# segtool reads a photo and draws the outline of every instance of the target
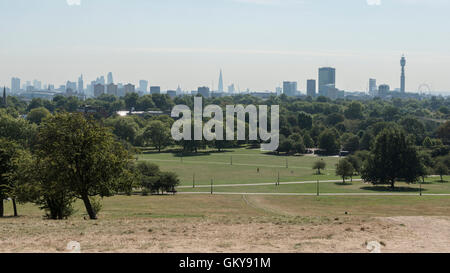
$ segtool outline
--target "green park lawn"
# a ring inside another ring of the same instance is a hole
[[[340,179],[335,174],[335,166],[339,158],[333,157],[293,156],[284,156],[270,155],[260,151],[259,149],[244,149],[230,149],[225,152],[219,153],[214,151],[210,152],[201,152],[197,155],[183,156],[169,152],[140,154],[139,159],[144,160],[158,164],[163,171],[172,171],[178,174],[183,186],[193,185],[194,176],[196,185],[209,185],[212,179],[214,184],[237,184],[268,183],[277,182],[279,173],[281,182],[304,181],[310,181],[319,179],[324,180],[331,180]],[[324,160],[327,165],[326,169],[322,175],[318,176],[312,167],[316,160]]]

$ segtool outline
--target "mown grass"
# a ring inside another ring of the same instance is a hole
[[[171,171],[176,172],[179,176],[181,181],[181,185],[193,185],[194,181],[196,185],[209,185],[212,179],[215,184],[270,183],[278,180],[278,173],[281,182],[298,181],[306,181],[319,179],[324,180],[329,180],[340,179],[335,174],[335,166],[339,158],[333,157],[293,156],[281,156],[273,155],[262,152],[258,149],[231,149],[221,153],[209,152],[182,156],[176,153],[149,153],[140,155],[138,159],[149,161],[158,164],[163,171]],[[327,165],[327,169],[323,171],[323,175],[316,175],[316,171],[311,168],[316,160],[324,160]]]
[[[396,187],[393,189],[387,185],[380,185],[376,186],[358,181],[351,182],[347,180],[346,184],[339,182],[328,182],[319,184],[319,192],[322,193],[402,193],[415,194],[419,195],[420,191],[420,184],[409,184],[402,182],[396,183]],[[213,191],[218,193],[223,192],[232,193],[230,192],[247,193],[317,193],[317,183],[301,184],[292,184],[275,186],[275,183],[271,185],[257,186],[244,186],[222,187],[213,187]],[[421,185],[423,194],[450,194],[450,183],[442,183],[438,177],[426,178],[426,182]],[[205,188],[190,188],[179,188],[179,192],[209,192],[212,190],[209,187]],[[450,181],[450,176],[447,176],[443,179]]]

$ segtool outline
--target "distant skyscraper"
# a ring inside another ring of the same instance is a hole
[[[160,86],[151,86],[150,88],[150,92],[152,95],[155,94],[159,94],[161,93],[161,89]]]
[[[94,85],[94,96],[97,97],[98,97],[105,93],[105,86],[99,83],[98,83]]]
[[[235,85],[234,84],[230,84],[232,85],[228,86],[228,93],[232,94],[235,93]]]
[[[106,85],[106,93],[110,95],[118,96],[118,86],[113,83]]]
[[[401,64],[401,84],[400,91],[403,93],[405,93],[406,89],[405,74],[406,59],[404,55],[403,55],[400,62]]]
[[[148,81],[144,80],[140,80],[139,83],[139,91],[146,93],[148,90],[147,91],[148,87]]]
[[[389,94],[390,90],[390,86],[386,84],[383,84],[379,86],[379,88],[378,92],[380,96],[384,96]]]
[[[319,95],[324,96],[328,96],[328,89],[331,88],[335,88],[336,80],[336,72],[335,68],[327,67],[322,67],[324,68],[319,68]]]
[[[79,93],[83,93],[84,91],[84,86],[83,75],[80,75],[79,79],[78,77],[78,91]]]
[[[76,82],[67,81],[66,86],[66,91],[70,91],[75,92],[77,91],[77,86]]]
[[[210,97],[210,91],[209,87],[199,87],[197,93],[197,94],[201,95],[206,98]]]
[[[135,85],[131,84],[127,84],[124,86],[124,90],[125,94],[131,93],[135,93]]]
[[[42,84],[40,81],[36,80],[33,81],[33,86],[35,90],[41,90]]]
[[[283,93],[288,96],[295,96],[297,92],[297,82],[292,82],[287,81],[283,82]]]
[[[316,80],[310,79],[312,80],[307,80],[307,96],[315,97],[316,95]]]
[[[18,93],[20,90],[20,79],[18,78],[13,77],[11,81],[11,92],[14,93]]]
[[[224,88],[223,79],[222,70],[220,70],[219,82],[218,87],[218,92],[220,93],[224,92]]]
[[[109,84],[114,83],[113,78],[112,72],[109,72],[107,76],[107,84]]]
[[[376,79],[369,79],[369,94],[373,96],[376,95],[377,89],[377,84]]]

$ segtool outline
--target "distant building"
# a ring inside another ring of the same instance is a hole
[[[114,83],[113,78],[112,72],[109,72],[107,76],[107,84],[109,84]],[[104,79],[102,75],[103,81],[105,80]],[[102,83],[104,84],[104,82]]]
[[[148,88],[148,81],[144,80],[140,80],[139,82],[139,86],[138,90],[145,93],[149,90],[147,90]]]
[[[403,55],[400,62],[401,66],[401,86],[400,91],[401,93],[405,93],[406,91],[406,80],[405,73],[406,59],[404,55]]]
[[[209,87],[199,87],[197,91],[197,94],[201,95],[206,98],[209,98],[210,96],[210,91]]]
[[[42,83],[40,81],[36,80],[33,81],[33,86],[35,90],[41,90],[42,86]]]
[[[319,86],[319,95],[328,97],[328,91],[330,88],[334,88],[336,84],[336,72],[335,68],[327,67],[321,67],[323,68],[319,68],[319,83],[318,88]]]
[[[220,93],[224,92],[224,88],[223,79],[222,70],[220,70],[219,82],[218,87],[218,92]]]
[[[84,86],[83,75],[80,75],[79,79],[78,77],[78,91],[79,93],[83,93],[84,91]]]
[[[150,88],[150,92],[152,95],[155,94],[161,94],[161,90],[160,86],[151,86]]]
[[[376,79],[371,79],[373,78],[369,79],[369,94],[373,96],[375,96],[377,92],[377,83]]]
[[[172,98],[175,98],[177,95],[177,91],[173,90],[168,90],[167,93],[168,96]]]
[[[135,85],[129,83],[129,84],[124,85],[124,93],[126,94],[131,93],[135,93]]]
[[[77,90],[77,86],[76,82],[67,81],[66,86],[66,91],[70,89],[72,92],[76,92]]]
[[[278,96],[282,94],[283,93],[283,89],[280,87],[276,87],[276,91],[275,89],[276,93],[277,97]]]
[[[315,97],[316,95],[316,80],[310,79],[312,80],[307,80],[307,96]]]
[[[119,95],[118,92],[118,85],[117,85],[113,83],[109,84],[108,84],[106,88],[106,93],[110,95],[118,96]]]
[[[94,85],[94,96],[97,97],[98,97],[104,94],[105,92],[105,86],[102,84],[98,83]]]
[[[18,78],[13,77],[11,80],[11,91],[12,93],[16,93],[20,92],[20,79]]]
[[[297,92],[297,82],[292,82],[287,81],[283,82],[283,93],[287,96],[295,96]]]
[[[386,84],[383,84],[379,86],[378,90],[378,94],[381,96],[385,96],[389,94],[390,92],[390,86]]]
[[[234,94],[236,90],[235,89],[235,85],[234,84],[230,84],[232,85],[228,86],[228,93],[233,94]]]

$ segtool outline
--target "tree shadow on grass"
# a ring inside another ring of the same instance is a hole
[[[365,187],[361,187],[362,190],[374,191],[381,192],[401,192],[405,193],[412,192],[420,192],[420,189],[418,188],[406,187],[395,187],[394,189],[389,186],[367,186]],[[422,192],[427,191],[427,190],[422,188]]]

